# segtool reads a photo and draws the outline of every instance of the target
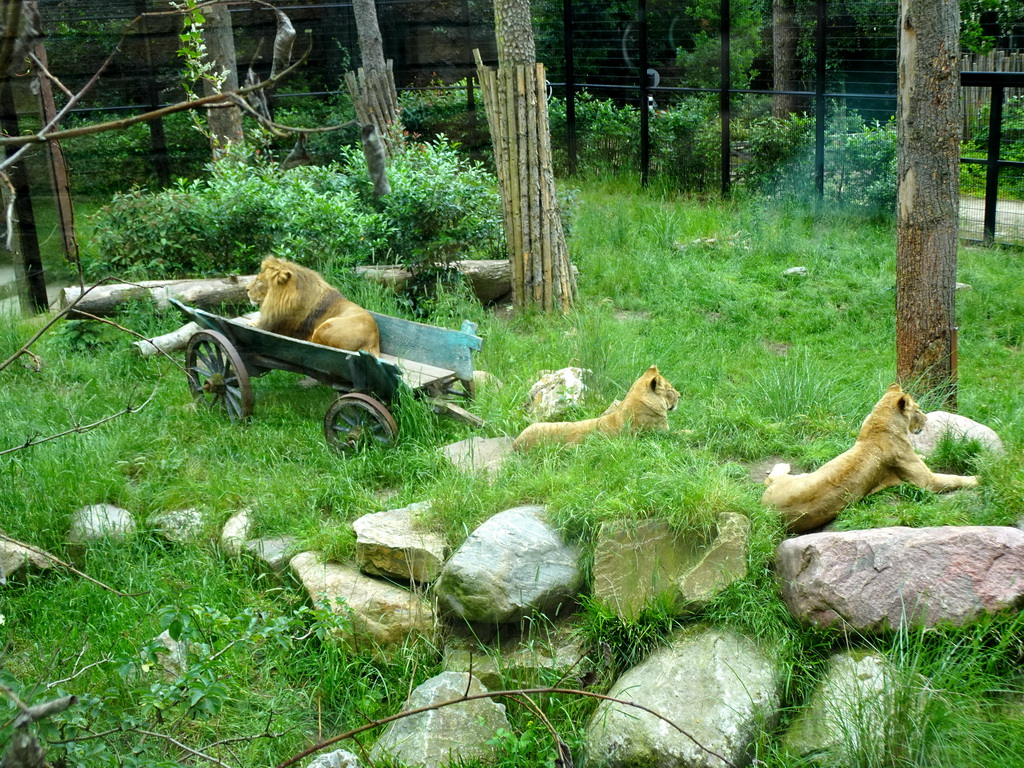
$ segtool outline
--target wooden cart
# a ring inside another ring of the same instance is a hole
[[[195,399],[237,421],[251,417],[255,400],[250,380],[272,370],[284,370],[307,375],[333,387],[339,393],[324,417],[324,435],[329,445],[344,454],[365,443],[392,444],[397,434],[397,426],[388,406],[406,389],[429,404],[438,413],[447,414],[479,427],[483,422],[458,404],[472,399],[474,393],[472,353],[482,348],[482,339],[475,335],[476,324],[465,320],[459,332],[371,312],[379,327],[381,356],[329,347],[265,331],[238,319],[231,319],[188,306],[171,297],[168,301],[203,329],[194,334],[187,345],[185,363],[188,385]]]

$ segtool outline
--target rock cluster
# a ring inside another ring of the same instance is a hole
[[[222,528],[218,545],[228,556],[248,558],[256,566],[298,581],[311,600],[341,616],[337,640],[386,652],[423,638],[442,650],[445,671],[412,690],[404,708],[424,711],[389,722],[369,754],[369,759],[433,768],[461,761],[487,760],[511,728],[502,704],[488,692],[515,686],[573,685],[601,663],[574,631],[571,617],[584,589],[584,561],[578,549],[565,541],[542,505],[514,507],[497,513],[478,526],[453,553],[429,523],[429,501],[360,516],[352,525],[356,540],[354,563],[333,562],[290,537],[256,538],[248,509],[237,512]],[[788,538],[778,546],[774,563],[784,604],[799,623],[865,635],[964,623],[1024,606],[1024,529],[967,526],[824,532]],[[738,630],[694,624],[676,632],[665,645],[616,679],[585,728],[581,758],[588,768],[623,768],[640,765],[698,768],[747,763],[753,742],[780,722],[784,672],[772,649]],[[664,520],[606,523],[594,543],[590,598],[629,623],[653,604],[680,617],[702,608],[747,574],[749,519],[726,512],[707,535],[679,532]],[[798,761],[813,759],[839,765],[882,751],[895,723],[913,721],[930,687],[926,679],[903,679],[886,656],[870,651],[848,651],[832,657],[779,743]],[[129,537],[138,531],[133,513],[111,505],[97,503],[72,516],[69,544],[84,548],[98,539]],[[144,528],[174,543],[189,544],[202,538],[209,522],[199,509],[151,514]],[[470,440],[448,448],[446,454],[466,471],[496,473],[507,452],[509,439]],[[191,650],[165,633],[150,642],[151,674],[172,678],[183,673]],[[998,438],[958,419],[932,415],[934,434],[920,436],[922,452],[947,433],[998,452]],[[0,581],[24,570],[53,568],[53,557],[0,539]],[[317,768],[359,768],[361,759],[341,749],[308,763]]]

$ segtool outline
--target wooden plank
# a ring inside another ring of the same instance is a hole
[[[455,373],[450,370],[382,353],[379,358],[398,367],[406,384],[414,390],[423,388],[441,382],[453,381],[456,377]]]
[[[381,351],[385,354],[449,370],[462,380],[473,380],[472,352],[481,349],[483,341],[480,337],[461,331],[450,330],[371,312],[377,322],[380,333]]]

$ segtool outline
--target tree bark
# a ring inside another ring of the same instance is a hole
[[[238,82],[235,49],[230,14],[226,5],[214,5],[204,10],[205,21],[203,25],[202,35],[207,49],[207,60],[214,62],[215,73],[226,72],[226,78],[219,91],[237,90],[239,86]],[[243,141],[242,118],[240,109],[233,106],[212,108],[208,110],[208,123],[211,135],[212,150],[215,158],[230,144]],[[203,80],[204,95],[211,95],[218,92],[207,78]]]
[[[899,58],[898,123],[899,142],[896,317],[897,378],[920,392],[939,391],[949,406],[956,407],[955,296],[959,186],[959,78],[958,61],[959,7],[956,0],[901,0]]]
[[[390,62],[384,60],[383,45],[374,0],[353,0],[353,8],[362,62],[362,66],[355,72],[347,73],[345,79],[358,118],[363,127],[373,125],[389,156],[402,142],[403,129],[400,121],[397,95]],[[370,169],[371,177],[374,169]]]
[[[495,16],[495,31],[500,65],[530,65],[536,61],[535,45],[532,29],[530,6],[529,0],[494,0]]]
[[[796,65],[797,29],[795,21],[795,7],[794,0],[773,0],[772,9],[773,79],[773,91],[796,91]],[[784,119],[797,110],[799,97],[783,94],[772,95],[772,116],[778,119]]]
[[[362,65],[368,73],[382,74],[385,70],[385,61],[383,53],[383,45],[376,12],[375,0],[353,0],[353,9],[357,31],[358,42],[362,60]]]

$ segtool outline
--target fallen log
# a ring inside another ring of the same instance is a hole
[[[60,295],[60,306],[65,309],[77,301],[74,307],[68,314],[68,318],[80,318],[86,315],[105,316],[112,314],[122,303],[148,297],[154,300],[158,309],[163,310],[169,306],[167,299],[172,297],[190,305],[205,309],[215,308],[225,303],[244,303],[248,301],[247,287],[255,279],[255,275],[205,279],[145,281],[95,286],[83,292],[79,286],[64,287]]]
[[[203,328],[194,322],[190,322],[172,332],[148,339],[135,341],[131,344],[143,358],[155,355],[161,352],[168,353],[184,348],[193,335]],[[260,314],[256,311],[233,319],[240,320],[254,324],[258,322]]]
[[[511,270],[508,260],[463,260],[450,263],[453,268],[465,275],[475,295],[484,304],[492,303],[501,299],[511,291]],[[371,265],[355,267],[356,274],[372,282],[386,286],[400,292],[405,289],[413,275],[411,271],[398,265]]]

